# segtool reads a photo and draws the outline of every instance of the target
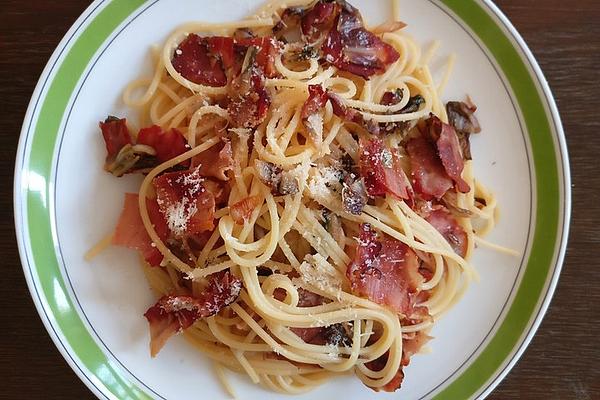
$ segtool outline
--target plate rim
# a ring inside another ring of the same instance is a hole
[[[32,145],[29,140],[33,140],[35,133],[27,134],[28,129],[38,124],[40,115],[34,115],[37,103],[48,95],[46,83],[54,79],[59,68],[63,65],[65,58],[61,59],[63,52],[69,53],[71,47],[104,10],[112,6],[125,4],[119,0],[94,0],[69,29],[57,46],[41,75],[32,96],[25,117],[19,141],[15,166],[14,196],[13,200],[15,225],[20,256],[30,293],[46,329],[63,357],[78,376],[98,398],[113,398],[111,391],[82,362],[60,328],[56,329],[57,321],[50,308],[42,290],[37,288],[39,277],[26,269],[30,265],[29,250],[33,253],[30,233],[25,237],[28,214],[29,210],[25,211],[23,204],[27,205],[32,183],[23,181],[27,174],[19,167],[25,160]],[[514,50],[523,55],[531,68],[526,74],[539,86],[536,96],[542,102],[546,102],[544,113],[553,141],[554,159],[559,187],[562,179],[562,192],[558,192],[558,220],[562,216],[562,228],[557,220],[557,230],[552,251],[556,256],[553,265],[549,265],[545,283],[546,293],[540,292],[537,301],[529,316],[530,320],[523,328],[521,336],[527,331],[526,335],[518,339],[507,356],[500,364],[505,364],[501,370],[492,372],[491,376],[483,385],[487,384],[487,388],[479,394],[480,386],[472,395],[482,398],[486,397],[508,373],[521,356],[532,339],[546,313],[556,288],[564,260],[570,224],[571,204],[571,188],[569,160],[564,132],[556,104],[548,84],[536,60],[522,38],[507,17],[489,0],[472,0],[477,6],[486,7],[500,22],[491,21],[499,27],[507,30],[501,34],[510,40],[509,34],[519,47]],[[97,52],[118,27],[144,4],[144,0],[136,0],[129,3],[130,12],[123,19],[116,22],[106,37],[99,41],[99,47],[92,52],[90,60],[85,61],[86,68]],[[130,390],[139,398],[148,398],[145,392],[138,390],[134,382]],[[436,399],[463,374],[462,373],[435,395]],[[442,3],[451,9],[456,0],[441,0],[434,3]],[[104,354],[107,363],[112,364],[110,358]],[[562,233],[562,240],[558,243],[559,233]],[[462,24],[469,26],[461,17]],[[86,25],[87,20],[92,17],[90,23]],[[54,154],[50,160],[54,163]],[[562,157],[562,164],[557,157]],[[538,169],[534,165],[534,173]],[[517,46],[511,42],[511,47]]]

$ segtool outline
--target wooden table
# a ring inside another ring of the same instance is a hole
[[[496,0],[497,4],[508,16],[522,34],[537,58],[555,94],[562,116],[570,152],[573,182],[573,215],[569,248],[560,283],[549,311],[533,341],[518,364],[490,397],[494,399],[600,399],[600,261],[600,77],[600,0]],[[1,309],[0,314],[0,399],[92,399],[92,395],[71,370],[55,348],[42,325],[30,298],[24,279],[16,246],[12,216],[12,185],[14,157],[22,121],[34,86],[47,60],[65,32],[90,2],[85,0],[37,1],[3,0],[0,10],[0,103],[2,132],[0,136],[0,210],[2,218],[0,229],[0,253],[3,259],[4,276],[0,280]]]

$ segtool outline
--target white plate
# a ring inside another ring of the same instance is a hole
[[[82,257],[86,250],[115,226],[125,191],[137,191],[140,179],[132,176],[117,180],[102,171],[104,148],[96,124],[108,114],[127,115],[119,96],[127,82],[150,70],[149,47],[161,43],[177,25],[192,20],[216,22],[240,19],[258,7],[259,1],[160,0],[145,2],[138,0],[96,1],[86,10],[58,46],[38,84],[23,126],[15,173],[15,220],[24,270],[39,313],[61,353],[85,383],[101,398],[226,398],[204,355],[194,352],[181,336],[172,340],[155,360],[148,356],[147,322],[141,315],[154,300],[133,252],[113,247],[88,264]],[[478,0],[403,0],[401,12],[411,34],[424,45],[441,38],[440,58],[455,52],[459,58],[444,99],[463,99],[468,93],[477,105],[483,132],[472,139],[476,176],[497,194],[502,217],[489,239],[522,252],[523,257],[513,257],[478,248],[472,261],[481,274],[481,283],[473,284],[462,301],[433,328],[432,354],[413,357],[401,390],[393,394],[377,394],[377,398],[449,398],[485,397],[510,369],[533,335],[547,307],[557,281],[565,247],[570,207],[569,172],[563,133],[553,99],[537,64],[512,26],[490,2]],[[337,379],[300,398],[332,398],[343,393],[344,399],[361,399],[375,395],[354,377]],[[390,11],[389,1],[352,1],[371,24],[385,20]],[[251,384],[246,378],[231,373],[236,389],[243,399],[275,398],[279,397]]]

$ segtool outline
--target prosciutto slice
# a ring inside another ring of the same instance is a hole
[[[333,27],[329,33],[322,48],[324,59],[342,70],[349,72],[367,79],[371,76],[385,72],[388,66],[398,60],[399,54],[392,46],[384,42],[373,33],[364,28],[362,18],[358,10],[345,1],[339,1],[335,3],[340,5],[340,12]]]
[[[309,85],[308,89],[309,91],[309,96],[303,105],[301,116],[303,124],[307,130],[312,141],[317,146],[322,143],[323,129],[323,124],[322,111],[328,100],[328,95],[321,85]]]
[[[138,134],[137,143],[147,145],[153,148],[156,152],[156,158],[161,163],[181,155],[189,149],[187,145],[186,141],[181,132],[176,129],[171,129],[165,132],[161,127],[154,125],[149,127],[141,129]]]
[[[234,302],[239,295],[242,287],[242,281],[227,270],[210,276],[208,286],[199,297],[167,295],[158,300],[156,304],[149,308],[144,315],[149,323],[150,335],[150,355],[154,358],[164,346],[168,339],[185,329],[189,328],[196,320],[216,314],[223,308]]]
[[[124,206],[119,219],[112,241],[113,245],[120,246],[139,251],[142,257],[152,266],[159,266],[164,257],[156,247],[152,245],[152,241],[145,228],[139,211],[138,194],[128,193],[125,195]],[[165,241],[168,236],[168,230],[166,222],[160,212],[159,207],[155,200],[151,199],[146,200],[148,213],[155,230],[161,240]]]
[[[173,237],[182,238],[189,234],[197,234],[206,231],[211,231],[214,227],[215,198],[211,192],[207,190],[203,184],[203,179],[200,174],[198,168],[192,170],[167,173],[161,175],[156,178],[152,182],[156,192],[158,205],[162,214]]]
[[[456,132],[452,126],[442,122],[439,118],[433,116],[427,121],[428,133],[433,141],[434,139],[437,149],[438,155],[447,174],[455,183],[459,192],[466,193],[470,191],[470,187],[467,182],[463,180],[462,175],[464,167],[463,155],[461,150],[461,146]]]
[[[468,241],[467,235],[463,228],[458,223],[455,217],[443,208],[439,208],[430,212],[426,219],[448,242],[456,253],[462,257],[466,256]]]
[[[203,38],[191,32],[179,45],[175,51],[172,60],[173,67],[185,78],[194,83],[208,86],[219,87],[227,85],[227,78],[222,60],[211,51],[215,46],[216,41],[211,45],[207,38]],[[226,42],[222,41],[223,45]]]
[[[409,181],[401,167],[400,157],[397,151],[388,149],[380,139],[375,139],[368,141],[360,140],[360,171],[365,183],[368,194],[372,197],[384,196],[388,193],[397,198],[407,200],[411,198],[412,189]]]
[[[222,181],[227,181],[229,178],[226,173],[234,168],[234,162],[231,142],[227,141],[220,145],[220,147],[211,148],[195,156],[193,160],[193,165],[198,166],[200,175],[207,177],[212,177]]]
[[[419,264],[416,254],[407,246],[401,242],[390,237],[378,238],[376,233],[369,224],[361,224],[359,241],[354,259],[347,269],[346,275],[350,282],[352,290],[356,295],[365,297],[372,301],[389,307],[401,315],[409,317],[414,307],[419,284],[423,281],[423,277],[418,273]]]
[[[437,155],[436,150],[433,144],[423,137],[417,137],[410,140],[406,146],[406,150],[410,158],[413,186],[416,192],[426,199],[430,199],[435,198],[440,199],[449,190],[453,187],[453,181],[447,174],[441,161]]]

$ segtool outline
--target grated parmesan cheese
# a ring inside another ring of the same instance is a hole
[[[300,265],[299,270],[301,277],[304,281],[318,289],[328,292],[340,292],[343,283],[339,273],[319,254],[308,255],[303,263]]]
[[[340,170],[332,167],[325,167],[317,170],[317,173],[314,175],[309,183],[309,190],[315,197],[323,197],[330,196],[331,191],[339,192],[342,188],[340,181]]]
[[[195,311],[197,308],[197,304],[192,301],[188,298],[176,297],[172,297],[167,300],[167,304],[172,310],[177,311],[186,310],[191,311]]]
[[[175,235],[182,236],[186,231],[189,220],[197,213],[197,207],[195,202],[190,202],[186,196],[182,200],[168,207],[165,214],[168,227]]]
[[[199,193],[203,192],[204,188],[202,184],[204,180],[200,173],[200,164],[189,174],[183,174],[174,181],[180,186],[182,186],[186,189],[188,197],[192,197]]]
[[[314,133],[314,139],[318,140],[321,139],[322,141],[323,131],[323,118],[321,114],[319,113],[314,113],[316,114],[311,114],[307,119],[307,121],[310,127]]]

